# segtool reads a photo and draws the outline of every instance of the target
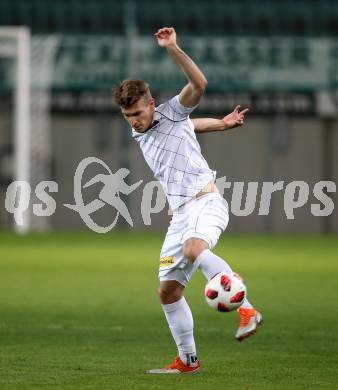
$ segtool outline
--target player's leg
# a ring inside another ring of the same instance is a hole
[[[203,239],[195,237],[191,237],[184,242],[183,247],[183,252],[185,256],[189,261],[194,262],[196,261],[198,267],[202,272],[208,281],[214,276],[220,272],[224,272],[228,273],[233,272],[229,264],[223,259],[212,252],[209,248],[211,244],[206,241],[207,238]],[[243,308],[251,308],[253,307],[246,298],[241,306]]]
[[[171,332],[176,344],[180,358],[184,364],[189,365],[191,361],[196,361],[196,349],[193,331],[194,326],[192,314],[189,306],[186,301],[184,295],[183,297],[184,286],[175,280],[169,280],[167,281],[161,281],[160,286],[158,291],[163,310]]]
[[[230,273],[232,270],[228,263],[208,249],[200,250],[205,246],[206,242],[200,239],[194,238],[190,238],[185,243],[185,248],[184,252],[189,260],[196,262],[198,266],[209,281],[212,277],[220,272],[225,272]],[[246,297],[242,305],[237,311],[240,317],[240,324],[234,337],[239,341],[242,341],[255,333],[257,328],[262,322],[262,316],[250,303]]]
[[[162,305],[170,304],[174,303],[178,301],[183,297],[184,289],[185,287],[181,284],[175,280],[163,280],[165,281],[160,281],[160,284],[158,289],[158,293],[160,301]]]
[[[187,261],[183,256],[182,247],[180,240],[185,219],[183,216],[177,215],[172,220],[169,228],[161,251],[160,268],[159,273],[160,285],[158,291],[163,310],[170,330],[178,350],[178,356],[173,363],[163,368],[151,370],[147,372],[154,374],[182,373],[194,372],[199,369],[199,364],[196,354],[196,349],[193,331],[194,325],[191,311],[183,295],[185,287],[189,281],[189,274],[183,271]]]
[[[193,331],[194,325],[192,314],[183,294],[184,290],[184,285],[175,280],[161,280],[160,285],[158,290],[159,296],[166,319],[178,350],[178,356],[173,363],[163,368],[149,370],[148,373],[155,374],[185,373],[194,372],[198,370],[200,366],[196,354],[196,349]],[[167,274],[167,278],[174,277],[178,270],[173,270]]]
[[[192,206],[193,210],[190,210],[190,220],[189,226],[183,236],[183,255],[191,262],[196,262],[197,266],[208,280],[220,272],[232,272],[230,265],[223,259],[212,252],[212,248],[216,245],[220,235],[226,228],[229,220],[227,202],[217,193],[198,198]],[[250,309],[253,307],[246,298],[240,307]]]
[[[191,262],[197,262],[198,266],[208,281],[214,276],[220,272],[225,272],[229,273],[233,271],[232,270],[229,264],[223,259],[216,255],[209,249],[210,245],[210,239],[203,239],[195,237],[191,237],[186,240],[183,245],[183,252],[187,259]]]
[[[232,272],[230,265],[223,259],[212,252],[212,248],[216,245],[220,235],[225,229],[228,223],[228,209],[226,201],[217,194],[210,194],[196,200],[194,207],[193,205],[194,210],[190,210],[190,220],[189,227],[183,236],[184,243],[183,246],[183,252],[189,261],[194,263],[195,267],[200,268],[205,277],[209,280],[216,274],[220,272]],[[238,311],[240,318],[240,325],[235,336],[240,342],[255,332],[257,327],[262,321],[262,317],[250,303],[246,298]]]

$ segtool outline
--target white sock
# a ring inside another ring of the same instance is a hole
[[[196,259],[197,264],[206,278],[209,280],[218,273],[222,272],[231,273],[232,270],[228,263],[223,260],[223,259],[216,255],[208,249],[205,249]]]
[[[198,266],[201,270],[205,277],[209,280],[218,273],[223,272],[229,273],[233,272],[229,264],[224,260],[212,252],[208,249],[205,249],[196,259]],[[246,298],[241,306],[243,308],[251,308],[253,307]]]
[[[173,337],[177,346],[180,359],[182,360],[184,364],[189,365],[196,360],[196,350],[194,338],[193,333],[193,329],[194,325],[191,311],[184,297],[183,296],[180,300],[171,304],[162,304],[163,309],[170,329]]]
[[[249,301],[248,302],[247,298],[245,298],[241,306],[239,307],[242,308],[249,308],[247,309],[253,308],[253,307]]]

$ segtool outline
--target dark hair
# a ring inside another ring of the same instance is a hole
[[[137,79],[127,79],[122,81],[118,87],[113,90],[113,93],[115,101],[119,106],[124,108],[128,108],[135,104],[139,99],[144,98],[148,103],[151,98],[151,94],[150,91],[149,86],[145,81]]]

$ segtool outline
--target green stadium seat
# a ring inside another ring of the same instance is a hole
[[[133,0],[137,30],[142,34],[148,35],[161,26],[174,25],[181,34],[188,35],[202,34],[207,35],[236,35],[257,36],[268,35],[311,36],[338,36],[338,2],[334,0],[309,1],[303,0],[294,1],[288,0],[258,0],[199,0],[192,2],[188,0],[159,0],[155,2],[151,0]],[[58,32],[62,33],[107,34],[125,34],[126,24],[131,15],[126,15],[126,1],[122,2],[117,0],[59,0],[55,1],[39,0],[2,0],[0,4],[0,25],[26,25],[31,27],[33,33],[47,33]]]

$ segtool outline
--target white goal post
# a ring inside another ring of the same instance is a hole
[[[54,35],[42,36],[31,36],[29,28],[23,27],[0,27],[0,58],[10,59],[13,64],[10,69],[8,83],[13,91],[13,129],[9,129],[12,134],[13,148],[12,179],[16,181],[25,181],[30,183],[32,192],[24,191],[20,194],[21,201],[26,205],[34,192],[36,185],[42,180],[50,180],[51,150],[50,130],[51,120],[50,109],[52,76],[53,72],[56,50],[59,44],[59,37]],[[22,225],[14,224],[14,229],[19,233],[26,233],[32,230],[49,230],[49,219],[34,216],[29,208],[23,215]]]
[[[30,30],[24,27],[0,27],[0,57],[4,57],[15,61],[15,67],[14,84],[15,94],[13,107],[14,109],[14,153],[13,164],[14,180],[30,181],[30,83]],[[30,230],[30,213],[25,211],[22,225],[15,225],[16,232],[25,233]],[[31,194],[24,190],[21,196],[23,201],[27,201]]]

